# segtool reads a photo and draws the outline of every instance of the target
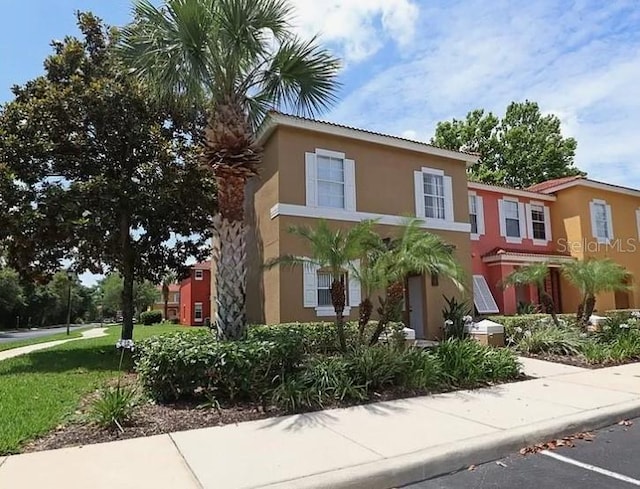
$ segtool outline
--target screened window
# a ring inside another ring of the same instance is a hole
[[[506,236],[509,237],[520,238],[520,224],[519,207],[518,202],[505,200],[503,202],[503,206],[505,218],[505,224]]]
[[[345,188],[344,159],[317,155],[317,186],[318,206],[345,209]]]
[[[197,269],[199,270],[195,270],[195,279],[198,280],[203,280],[203,275],[204,277],[203,270]]]
[[[533,239],[540,240],[546,240],[546,231],[545,218],[544,207],[539,205],[531,205],[531,219],[532,223]]]
[[[477,199],[476,195],[469,195],[469,208],[471,228],[471,234],[478,234],[478,220]]]
[[[445,206],[444,183],[444,179],[442,175],[436,175],[428,173],[423,173],[424,187],[425,217],[436,219],[445,219]]]
[[[197,321],[202,321],[203,317],[203,304],[201,303],[195,303],[194,308],[194,320]]]

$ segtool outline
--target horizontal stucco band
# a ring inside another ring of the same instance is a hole
[[[369,213],[365,212],[352,212],[339,209],[308,207],[300,205],[277,203],[271,209],[270,214],[271,220],[278,216],[287,216],[313,218],[342,221],[357,222],[365,220],[376,220],[378,224],[396,226],[404,225],[410,217]],[[438,219],[420,218],[421,223],[420,227],[427,229],[442,230],[466,233],[470,233],[471,229],[471,223],[446,221]]]

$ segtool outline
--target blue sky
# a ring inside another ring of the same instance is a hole
[[[578,139],[576,163],[593,178],[640,188],[640,132],[640,0],[493,0],[322,0],[293,0],[297,9],[296,28],[303,37],[319,32],[323,42],[344,60],[340,102],[322,118],[338,122],[428,141],[438,120],[464,117],[469,110],[481,107],[501,114],[509,101],[529,99],[539,102],[543,111],[557,114],[562,120],[564,133]],[[0,102],[10,99],[10,86],[41,74],[43,58],[50,52],[49,41],[75,32],[74,10],[91,10],[111,24],[119,25],[129,20],[130,0],[0,0]]]

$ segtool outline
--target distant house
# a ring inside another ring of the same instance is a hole
[[[161,311],[164,319],[173,320],[179,319],[180,295],[180,284],[169,284],[169,300],[167,304],[167,317],[164,318],[164,298],[162,292],[162,285],[158,285],[158,300],[153,304],[152,309]]]
[[[179,309],[179,320],[180,324],[190,326],[201,326],[209,323],[211,312],[211,261],[198,263],[190,267],[189,275],[180,282],[179,287],[179,296],[180,300]]]

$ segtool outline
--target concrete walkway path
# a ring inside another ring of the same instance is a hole
[[[12,456],[0,461],[0,487],[35,489],[46,487],[72,489],[129,489],[238,489],[242,488],[297,489],[325,488],[338,489],[387,489],[499,458],[524,446],[574,432],[593,429],[615,423],[621,419],[640,415],[640,364],[596,370],[574,369],[558,372],[553,365],[543,365],[529,361],[525,367],[543,373],[541,378],[470,391],[463,391],[223,426],[97,445]]]
[[[69,342],[86,339],[102,337],[107,335],[106,330],[108,328],[93,328],[82,332],[80,338],[72,338],[41,343],[11,349],[3,351],[0,351],[0,361],[15,357],[36,351],[45,349]]]

